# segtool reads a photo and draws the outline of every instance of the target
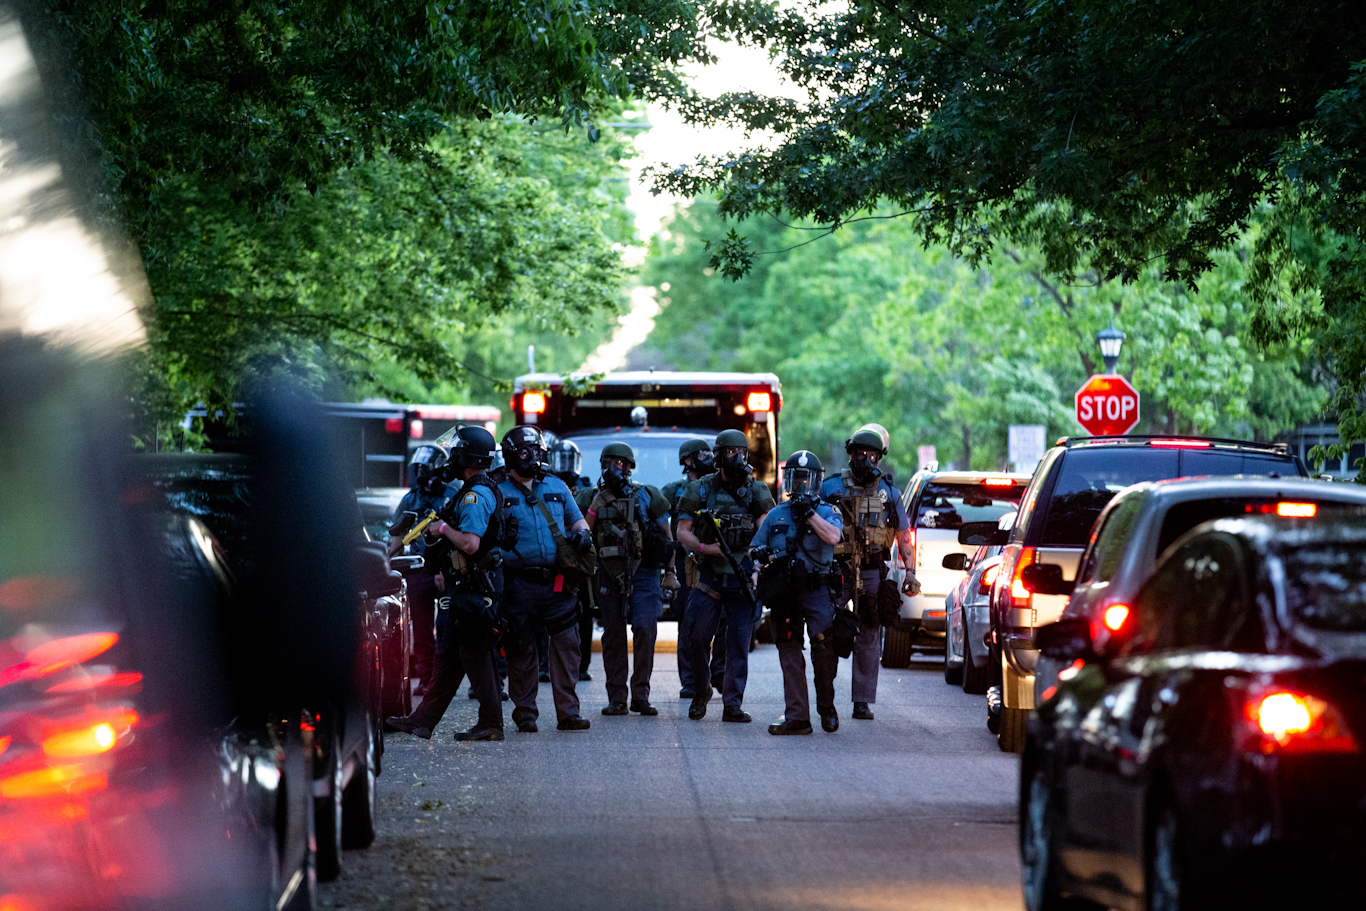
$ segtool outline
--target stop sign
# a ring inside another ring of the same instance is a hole
[[[1090,377],[1075,394],[1076,420],[1093,436],[1107,436],[1127,434],[1136,424],[1139,416],[1139,394],[1123,376],[1098,374]]]

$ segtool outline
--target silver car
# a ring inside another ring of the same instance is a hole
[[[942,566],[946,569],[965,572],[963,579],[946,598],[947,632],[945,654],[945,682],[951,685],[961,685],[966,693],[980,695],[985,694],[990,684],[991,668],[991,589],[1000,567],[1002,546],[985,545],[977,548],[970,556],[950,555],[943,557]],[[998,528],[1007,533],[1013,525],[1017,513],[1011,511],[999,519]]]

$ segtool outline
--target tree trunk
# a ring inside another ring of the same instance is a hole
[[[962,432],[963,462],[964,466],[963,470],[967,471],[971,471],[971,446],[970,427],[965,421],[961,425]]]

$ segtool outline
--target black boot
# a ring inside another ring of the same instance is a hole
[[[772,735],[803,735],[813,733],[813,729],[809,721],[790,721],[785,719],[769,725],[768,732]]]
[[[855,702],[852,717],[861,720],[874,720],[874,715],[868,703],[860,702]]]

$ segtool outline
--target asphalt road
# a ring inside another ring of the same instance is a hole
[[[721,724],[719,696],[702,722],[687,720],[672,653],[658,656],[654,678],[657,717],[601,717],[606,702],[600,655],[593,656],[593,682],[578,685],[590,732],[557,733],[548,684],[541,684],[541,733],[518,734],[512,724],[503,743],[456,744],[450,735],[474,722],[474,703],[460,695],[431,741],[390,734],[381,778],[379,836],[370,850],[346,852],[342,878],[319,889],[322,908],[397,911],[480,907],[550,911],[817,909],[973,911],[1021,908],[1015,822],[1016,757],[1000,753],[984,725],[984,701],[944,684],[939,659],[904,671],[882,671],[874,722],[849,719],[849,661],[841,661],[836,693],[842,727],[834,734],[773,738],[765,729],[784,709],[775,650],[771,644],[753,652],[746,704],[754,724]]]

